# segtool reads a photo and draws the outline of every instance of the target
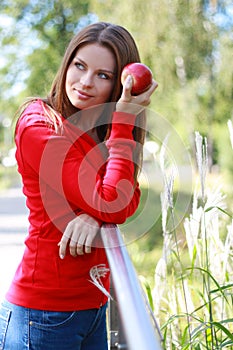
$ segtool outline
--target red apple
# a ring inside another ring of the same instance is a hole
[[[152,82],[152,73],[150,69],[144,64],[140,63],[130,63],[123,68],[121,76],[121,83],[123,84],[128,75],[131,75],[133,79],[133,84],[131,92],[132,95],[138,95],[142,93],[148,89],[151,86]]]

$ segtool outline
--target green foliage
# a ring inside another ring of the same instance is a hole
[[[1,16],[0,25],[0,39],[4,61],[0,66],[1,89],[0,94],[1,110],[3,101],[8,101],[8,107],[4,111],[8,117],[12,117],[12,109],[16,110],[19,101],[14,98],[18,95],[20,101],[27,96],[38,95],[45,96],[49,89],[66,47],[70,39],[79,28],[93,21],[102,20],[119,24],[125,26],[133,35],[139,47],[141,59],[144,63],[150,66],[159,85],[157,92],[153,97],[151,107],[167,118],[188,142],[192,140],[194,131],[198,130],[207,136],[210,144],[215,145],[210,150],[209,156],[213,158],[212,162],[221,165],[219,149],[219,142],[214,129],[225,123],[232,115],[233,80],[232,39],[230,34],[232,29],[232,20],[227,11],[229,5],[228,0],[223,0],[218,2],[198,0],[189,1],[183,0],[163,0],[159,1],[151,0],[144,2],[140,0],[130,0],[123,2],[119,0],[84,0],[74,1],[50,0],[46,1],[5,0],[0,3]],[[2,18],[9,20],[6,25]],[[223,18],[221,23],[218,18]]]
[[[1,17],[8,21],[6,26],[0,24],[0,41],[2,46],[6,63],[0,71],[3,83],[0,95],[0,100],[7,100],[13,102],[11,97],[16,95],[18,89],[24,92],[22,97],[38,95],[45,96],[48,92],[61,61],[66,47],[69,41],[79,27],[87,24],[94,19],[89,15],[89,2],[84,0],[74,1],[75,0],[61,1],[56,0],[42,1],[7,0],[0,3]],[[12,86],[17,88],[16,92]]]
[[[194,131],[198,130],[207,136],[210,144],[216,144],[215,152],[210,148],[209,152],[210,162],[213,157],[215,162],[219,162],[218,146],[219,140],[215,139],[214,128],[222,125],[226,126],[226,121],[232,117],[233,77],[233,62],[232,58],[233,46],[231,34],[233,24],[231,15],[227,10],[230,5],[228,1],[210,1],[196,0],[192,1],[180,0],[171,1],[167,0],[156,1],[150,0],[143,2],[139,0],[130,0],[123,2],[119,0],[101,1],[94,0],[89,2],[91,11],[97,14],[100,20],[112,21],[121,24],[130,30],[134,36],[139,47],[142,61],[150,66],[160,86],[152,99],[152,107],[170,121],[186,139],[190,144]],[[222,18],[222,24],[219,25],[219,18]]]
[[[20,176],[17,171],[16,166],[7,168],[2,166],[0,163],[0,190],[3,190],[7,188],[16,187],[20,185],[21,184],[21,180]]]
[[[226,178],[226,191],[228,192],[228,196],[231,197],[232,196],[231,185],[233,177],[233,164],[232,159],[231,144],[229,135],[229,131],[224,124],[220,124],[214,123],[213,125],[213,129],[212,134],[215,141],[214,146],[215,157],[214,158],[216,166],[221,172],[222,178]],[[228,151],[225,150],[230,150]]]
[[[206,154],[207,143],[203,143],[203,137],[196,137],[197,158],[200,181],[193,195],[192,211],[188,217],[183,221],[184,233],[179,233],[180,227],[168,232],[167,225],[168,216],[166,211],[170,210],[173,218],[175,214],[175,208],[169,205],[161,207],[168,208],[162,213],[166,220],[163,226],[163,236],[164,240],[162,254],[156,265],[154,276],[154,283],[149,286],[142,280],[150,302],[152,296],[154,313],[163,335],[163,343],[164,349],[214,349],[233,348],[233,328],[232,309],[233,305],[232,292],[233,263],[232,258],[233,249],[232,240],[232,211],[226,209],[225,198],[218,183],[211,186],[206,185],[206,165],[208,161]],[[165,169],[162,176],[167,177]],[[165,185],[164,192],[169,190]],[[165,199],[169,197],[165,195]]]

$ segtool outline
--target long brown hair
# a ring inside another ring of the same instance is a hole
[[[134,40],[130,33],[123,27],[105,22],[97,22],[86,27],[76,34],[70,42],[67,48],[59,69],[52,85],[49,95],[44,101],[55,111],[55,118],[57,112],[66,118],[80,111],[72,105],[65,91],[65,87],[67,71],[78,49],[85,45],[93,43],[97,43],[111,50],[115,58],[116,64],[116,79],[114,88],[111,96],[108,102],[117,102],[121,95],[122,91],[122,87],[120,79],[122,70],[127,63],[136,62],[140,62],[140,58],[138,50]],[[136,149],[134,156],[135,168],[135,181],[136,181],[142,158],[142,146],[144,142],[145,132],[145,118],[140,114],[137,118],[133,133],[138,146]],[[110,126],[103,122],[103,125],[98,126],[97,129],[98,136],[101,142],[105,139]]]

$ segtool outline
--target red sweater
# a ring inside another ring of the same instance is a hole
[[[68,222],[81,213],[86,213],[97,219],[100,224],[104,222],[120,224],[136,211],[139,202],[140,192],[138,185],[134,188],[132,155],[135,145],[132,134],[135,116],[117,112],[113,113],[113,122],[110,137],[106,143],[107,151],[107,159],[99,144],[98,146],[91,137],[63,118],[63,130],[61,134],[56,132],[52,124],[47,121],[44,115],[43,103],[39,100],[30,104],[23,113],[18,122],[16,130],[16,138],[18,170],[22,177],[23,189],[29,210],[29,232],[25,242],[25,251],[6,296],[9,301],[18,305],[31,308],[58,311],[68,311],[97,308],[106,303],[107,297],[92,283],[89,273],[92,267],[103,264],[108,268],[108,264],[104,248],[93,247],[91,253],[75,257],[70,256],[68,248],[65,259],[60,259],[58,243]],[[101,279],[104,286],[109,291],[109,273]]]

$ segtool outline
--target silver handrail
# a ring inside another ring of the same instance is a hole
[[[104,224],[101,229],[101,236],[106,252],[110,268],[120,316],[127,344],[129,350],[162,350],[155,328],[153,326],[145,303],[145,299],[134,268],[125,246],[119,228],[113,224]]]

